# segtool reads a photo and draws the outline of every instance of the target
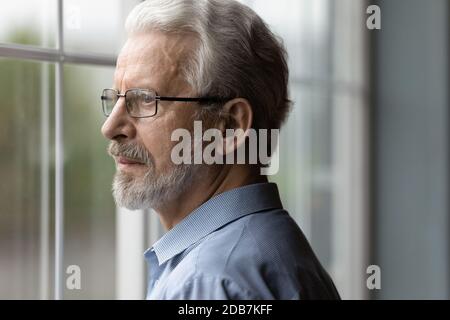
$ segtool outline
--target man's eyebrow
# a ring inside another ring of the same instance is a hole
[[[124,92],[127,90],[132,89],[142,89],[149,90],[157,92],[153,87],[148,85],[143,85],[145,86],[131,86],[125,89]],[[110,88],[117,91],[120,93],[121,93],[121,90],[117,88],[118,87],[114,85]]]

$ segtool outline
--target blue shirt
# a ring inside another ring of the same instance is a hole
[[[276,183],[260,183],[233,189],[213,197],[196,209],[167,233],[145,252],[145,258],[148,264],[149,277],[147,299],[193,299],[197,300],[220,299],[339,299],[339,295],[332,281],[317,259],[302,232],[295,222],[282,207]]]

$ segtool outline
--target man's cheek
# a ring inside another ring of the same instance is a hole
[[[169,141],[162,141],[154,142],[153,148],[149,147],[148,149],[153,159],[156,172],[163,173],[167,171],[172,166],[171,157],[171,153],[173,142]]]

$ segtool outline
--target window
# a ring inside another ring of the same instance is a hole
[[[2,99],[0,113],[0,223],[0,298],[19,299],[30,299],[47,296],[50,283],[50,257],[54,253],[49,243],[52,218],[50,214],[52,181],[50,171],[52,150],[50,143],[54,126],[50,119],[53,115],[54,89],[49,86],[55,67],[52,63],[0,58],[0,92]]]
[[[82,274],[82,290],[70,290],[66,288],[64,292],[64,298],[109,299],[115,299],[115,208],[111,192],[111,178],[116,170],[114,164],[106,153],[107,141],[100,133],[100,129],[104,120],[104,116],[98,109],[99,92],[103,89],[104,85],[112,82],[114,68],[110,66],[98,66],[75,64],[64,64],[64,96],[63,100],[64,110],[64,173],[64,266],[75,265],[80,267]]]
[[[57,0],[40,0],[36,1],[28,0],[19,0],[9,4],[3,3],[0,13],[0,43],[31,45],[44,48],[56,48],[57,6]]]
[[[116,297],[116,245],[115,241],[116,211],[110,190],[114,166],[106,153],[107,141],[100,135],[100,127],[104,120],[98,100],[102,87],[111,85],[116,56],[124,39],[123,25],[128,12],[139,1],[102,1],[20,0],[13,3],[3,3],[0,13],[0,90],[2,97],[0,140],[0,177],[0,299],[47,299],[51,298],[82,299],[103,299]],[[81,268],[81,290],[66,289],[66,268],[75,264]],[[98,15],[101,10],[108,14]]]

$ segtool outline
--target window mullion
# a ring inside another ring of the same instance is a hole
[[[63,31],[63,0],[58,0],[57,21],[57,46],[60,59],[57,61],[55,69],[55,289],[54,296],[55,300],[59,300],[63,298],[63,277],[64,255],[64,175],[64,156],[63,133],[63,56],[64,52]]]

